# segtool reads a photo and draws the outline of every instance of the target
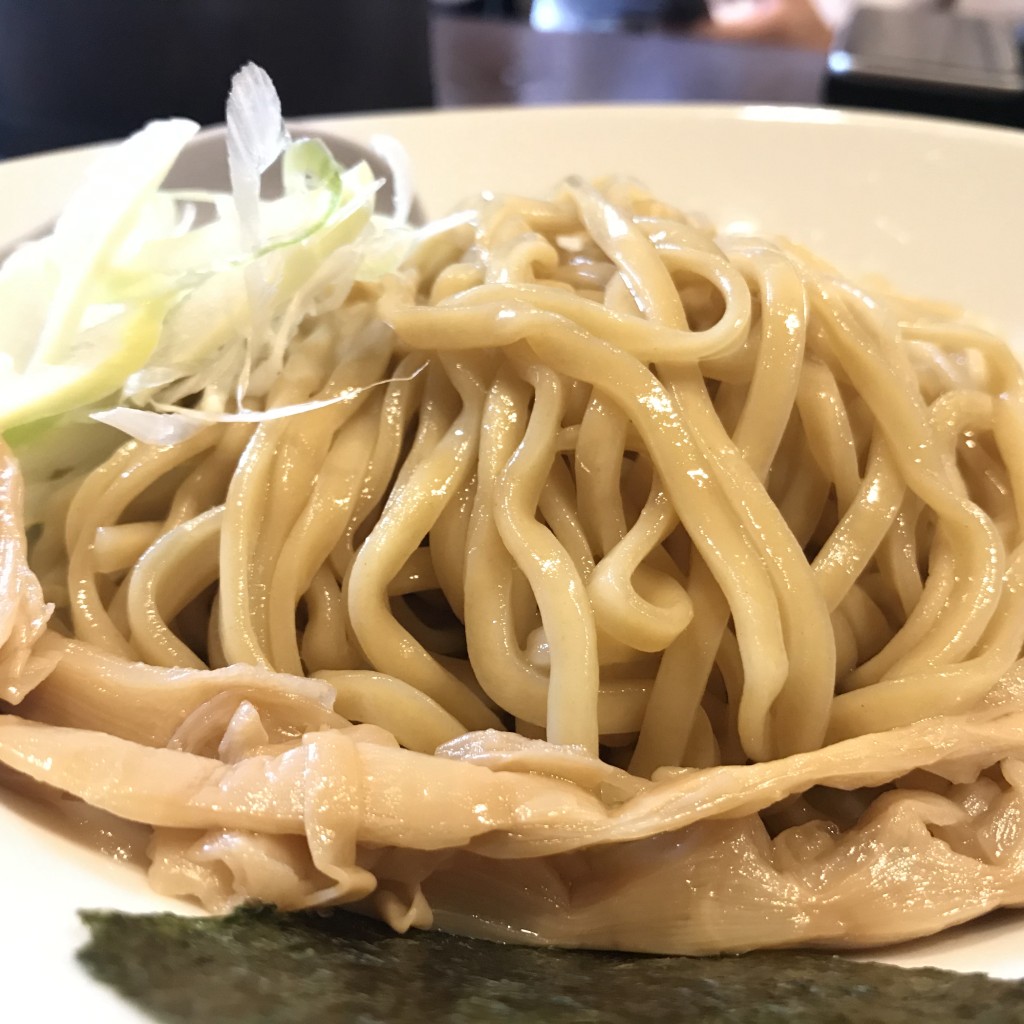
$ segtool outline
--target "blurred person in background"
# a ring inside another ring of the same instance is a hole
[[[694,33],[704,38],[738,42],[755,42],[827,52],[832,44],[833,30],[824,20],[821,10],[810,0],[727,0],[715,5],[708,20],[694,28]]]
[[[812,0],[696,0],[534,0],[530,14],[531,25],[543,31],[628,30],[664,29],[684,31],[702,38],[736,42],[758,42],[827,52],[832,40],[832,32]]]

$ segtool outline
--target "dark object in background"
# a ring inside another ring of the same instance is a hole
[[[429,0],[435,8],[454,14],[471,15],[501,19],[528,18],[531,0]]]
[[[680,29],[707,18],[709,13],[706,0],[534,0],[530,17],[533,27],[542,30],[571,31],[622,31],[637,32],[667,29]]]
[[[931,114],[1013,126],[1024,126],[1024,68],[1012,25],[1004,21],[964,16],[936,9],[882,9],[865,7],[857,9],[847,26],[839,32],[829,58],[824,98],[831,104]]]
[[[183,115],[205,124],[221,122],[231,75],[249,59],[263,65],[276,82],[287,117],[334,112],[422,107],[432,104],[426,0],[84,0],[0,0],[0,157],[125,135],[156,116]]]

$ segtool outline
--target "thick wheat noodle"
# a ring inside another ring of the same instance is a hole
[[[269,601],[270,646],[276,663],[284,670],[301,673],[302,665],[294,622],[296,608],[303,594],[307,593],[317,574],[341,539],[355,512],[355,500],[367,470],[368,456],[376,436],[377,418],[370,413],[340,424],[309,487],[311,492],[303,512],[285,541],[271,583]]]
[[[1024,808],[1024,386],[1006,345],[932,305],[850,285],[816,257],[783,240],[722,237],[631,183],[569,181],[549,200],[492,196],[412,250],[403,269],[380,282],[350,281],[327,301],[334,275],[323,268],[269,329],[290,340],[266,406],[345,397],[312,413],[206,428],[171,448],[129,442],[63,485],[76,494],[54,499],[29,554],[56,609],[50,630],[37,584],[10,605],[25,621],[0,652],[18,714],[0,718],[0,759],[102,806],[153,825],[153,884],[219,907],[249,897],[296,907],[348,902],[404,927],[432,923],[498,937],[679,952],[797,944],[865,944],[919,935],[998,905],[1024,904],[1024,840],[1011,824]],[[25,536],[16,513],[0,519],[8,566],[24,562]]]
[[[573,477],[563,458],[555,458],[551,460],[550,474],[544,484],[537,502],[537,507],[584,580],[589,580],[594,567],[594,556],[582,524],[576,502],[576,491]],[[561,450],[561,433],[555,433],[555,448]]]

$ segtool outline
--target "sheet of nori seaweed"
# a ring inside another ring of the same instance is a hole
[[[89,971],[161,1021],[195,1024],[284,1024],[335,1021],[381,1024],[430,1021],[451,1024],[602,1024],[614,1022],[732,1024],[828,1024],[981,1022],[985,1024],[1024,1022],[1024,984],[930,969],[904,969],[816,953],[779,951],[713,958],[663,957],[504,945],[433,932],[414,931],[400,937],[381,924],[346,912],[283,914],[267,908],[244,908],[226,917],[182,917],[171,914],[135,915],[98,911],[82,912],[92,937],[78,955]]]

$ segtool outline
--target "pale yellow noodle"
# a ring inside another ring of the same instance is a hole
[[[1024,376],[1007,346],[940,306],[848,282],[819,258],[784,239],[727,238],[625,178],[590,184],[572,178],[547,199],[482,196],[463,207],[468,216],[423,236],[396,273],[365,281],[349,251],[311,268],[268,331],[282,343],[280,362],[258,369],[266,409],[325,399],[316,411],[207,427],[173,447],[91,445],[36,518],[29,554],[54,613],[50,631],[18,514],[0,514],[0,562],[17,619],[0,653],[20,714],[0,717],[0,761],[154,828],[152,884],[220,908],[251,898],[299,908],[346,903],[400,927],[440,925],[499,938],[690,953],[797,944],[859,945],[917,936],[999,905],[1023,905],[1024,716]]]

